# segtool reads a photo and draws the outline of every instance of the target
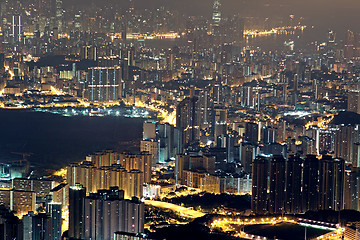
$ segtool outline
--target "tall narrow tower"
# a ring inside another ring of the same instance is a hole
[[[130,0],[129,3],[129,11],[132,12],[134,11],[135,7],[134,1],[132,0]]]
[[[13,43],[19,43],[21,42],[22,34],[22,20],[20,15],[13,15],[12,18],[12,33]]]
[[[213,34],[217,34],[220,26],[221,20],[221,10],[220,12],[221,5],[220,0],[215,0],[213,6],[212,23],[212,32]]]

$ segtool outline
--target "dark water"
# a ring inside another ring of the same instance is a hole
[[[139,151],[139,144],[142,134],[142,125],[143,119],[116,117],[88,117],[82,116],[70,117],[66,117],[49,113],[35,112],[28,110],[0,110],[0,162],[5,162],[10,160],[23,158],[23,157],[12,152],[24,152],[33,154],[28,158],[33,166],[37,167],[55,169],[66,166],[68,163],[82,160],[90,153],[107,149],[112,149],[120,151],[126,150],[135,151]]]

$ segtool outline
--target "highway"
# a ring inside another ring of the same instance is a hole
[[[160,208],[168,209],[178,213],[183,216],[189,218],[196,218],[201,217],[205,215],[205,213],[204,213],[187,208],[170,203],[158,201],[150,200],[144,200],[145,204]]]

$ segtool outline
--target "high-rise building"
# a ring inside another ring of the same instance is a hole
[[[284,213],[285,193],[285,169],[286,163],[285,159],[281,156],[277,155],[272,157],[270,163],[269,174],[269,186],[269,210],[270,214],[279,214]]]
[[[22,19],[20,15],[15,15],[13,16],[12,17],[12,28],[11,32],[12,42],[13,44],[17,44],[21,43],[22,39]]]
[[[113,239],[114,233],[118,231],[132,233],[140,233],[144,232],[144,203],[135,198],[131,200],[125,200],[123,191],[117,190],[119,189],[115,187],[108,190],[102,190],[92,194],[88,197],[84,198],[84,214],[83,219],[84,239],[98,239],[109,240]]]
[[[144,238],[146,237],[142,234],[138,234],[122,232],[116,232],[114,235],[114,240],[151,240],[147,238]]]
[[[221,5],[220,0],[215,0],[213,6],[212,21],[211,25],[212,29],[212,33],[216,35],[219,33],[221,21],[222,19],[221,9],[220,11]]]
[[[206,179],[210,181],[215,173],[215,165],[216,157],[211,155],[197,156],[181,155],[177,155],[175,162],[175,178],[176,184],[183,184],[189,186],[194,186],[201,187],[201,182],[200,178]],[[196,180],[192,180],[194,176],[198,178]],[[218,181],[216,185],[219,185]],[[203,182],[205,185],[205,180]],[[185,175],[185,171],[187,172]]]
[[[151,182],[151,178],[152,170],[151,172],[152,166],[152,156],[148,153],[134,154],[126,153],[123,153],[119,154],[119,164],[123,167],[128,171],[135,170],[140,170],[143,176],[143,180],[146,184]]]
[[[84,199],[86,195],[86,190],[82,185],[78,184],[71,186],[70,185],[69,194],[69,237],[71,238],[80,239],[84,238],[84,227],[83,223],[84,219]]]
[[[143,126],[143,140],[145,140],[156,139],[157,137],[156,129],[157,129],[158,122],[156,121],[144,121]]]
[[[355,174],[352,180],[349,175],[345,180],[345,161],[342,159],[335,159],[327,155],[323,155],[321,159],[314,155],[307,155],[304,161],[298,156],[291,155],[287,161],[281,156],[273,156],[271,160],[264,156],[258,155],[253,162],[252,209],[254,213],[261,214],[269,213],[274,214],[280,214],[287,213],[294,214],[308,211],[327,210],[333,210],[337,211],[341,210],[346,206],[347,208],[358,205],[358,195],[356,192],[359,185]],[[344,195],[346,199],[344,203]],[[351,198],[355,198],[354,202]]]
[[[244,86],[242,87],[241,96],[241,105],[244,107],[254,108],[256,104],[256,100],[254,96],[253,89],[253,87],[249,86]]]
[[[161,124],[156,121],[145,121],[143,125],[143,139],[140,143],[140,152],[147,152],[152,155],[152,164],[153,168],[157,163],[164,163],[169,160],[175,158],[176,154],[180,154],[182,150],[182,134],[179,128],[177,128],[167,123],[165,124]]]
[[[30,212],[23,216],[23,239],[32,240],[61,240],[61,204],[50,204],[49,206],[48,213],[44,213],[34,214],[34,212]]]
[[[223,88],[222,84],[215,84],[211,87],[211,91],[210,93],[211,99],[214,105],[218,105],[223,103]]]
[[[5,190],[0,190],[0,205],[3,205],[12,211],[16,212],[16,216],[21,216],[26,214],[31,211],[35,211],[36,209],[36,193],[32,191],[25,191],[9,189],[3,189]]]
[[[269,162],[270,162],[269,158],[265,156],[259,155],[254,160],[252,164],[252,186],[251,207],[253,212],[257,214],[264,214],[268,212],[268,189],[269,167]]]
[[[2,205],[0,205],[0,224],[1,228],[0,235],[0,239],[5,240],[23,239],[23,228],[21,222],[18,217],[15,216],[14,213],[9,210],[9,209]]]
[[[197,188],[201,190],[202,191],[204,191],[217,194],[220,193],[220,186],[219,177],[217,176],[212,175],[207,172],[203,170],[184,170],[183,173],[183,184],[191,188]]]
[[[20,178],[16,178],[12,180],[12,186],[11,184],[12,189],[16,190],[25,191],[33,191],[35,192],[37,197],[46,197],[55,186],[55,181],[39,179],[30,179]]]
[[[176,126],[180,128],[183,132],[183,145],[186,146],[196,143],[200,140],[200,111],[199,100],[197,96],[193,97],[188,97],[178,104],[176,112],[177,117],[176,120]]]
[[[50,228],[48,215],[44,213],[40,213],[35,215],[33,212],[29,212],[29,213],[23,216],[23,228],[24,230],[23,235],[23,239],[36,240],[48,240],[53,239],[49,233]]]
[[[276,142],[276,129],[272,127],[268,126],[262,129],[263,133],[263,138],[262,140],[264,144],[271,144]]]
[[[359,168],[350,168],[352,169],[347,169],[345,170],[344,191],[344,209],[352,209],[358,211],[359,211],[360,207],[360,175]]]
[[[214,139],[218,140],[218,137],[223,137],[227,135],[227,109],[225,108],[218,107],[214,108],[214,119],[213,123],[214,135]],[[224,146],[216,146],[219,147],[225,147],[225,144],[222,145]]]
[[[232,27],[233,33],[232,31],[233,39],[233,40],[236,46],[240,47],[244,37],[244,28],[245,24],[244,19],[239,16],[235,16],[232,20]]]
[[[347,93],[348,101],[348,103],[347,110],[351,112],[360,113],[360,92],[358,91],[351,91]]]
[[[120,98],[122,90],[122,72],[120,67],[95,67],[93,68],[89,68],[86,81],[85,97],[90,101],[101,102],[112,101],[116,101]]]
[[[334,44],[336,39],[336,34],[333,30],[329,30],[328,35],[328,43],[330,44]]]
[[[180,185],[182,181],[183,176],[183,172],[185,168],[186,170],[188,165],[189,160],[189,156],[187,155],[177,155],[175,161],[175,183],[176,185]]]
[[[251,122],[246,122],[245,133],[245,141],[255,145],[258,143],[259,135],[259,127],[257,123]]]
[[[32,191],[25,191],[11,190],[10,193],[10,210],[14,211],[20,216],[25,214],[29,212],[30,211],[35,211],[36,197],[36,193]]]
[[[220,186],[220,193],[238,194],[242,195],[247,194],[251,194],[252,188],[252,179],[250,178],[250,174],[247,174],[242,177],[239,176],[241,175],[233,174],[235,175],[228,174],[219,176]]]
[[[247,143],[241,143],[240,146],[240,161],[245,172],[246,173],[251,173],[252,171],[252,164],[257,154],[257,149],[253,144]]]
[[[338,211],[343,209],[343,195],[344,187],[345,167],[345,163],[343,159],[334,159],[330,156],[323,156],[320,162],[319,177],[320,175],[319,182],[319,210],[333,210]]]
[[[61,240],[62,228],[61,230],[62,224],[62,204],[60,203],[52,202],[47,204],[46,210],[49,218],[48,225],[48,229],[49,229],[48,233],[49,239],[54,240]]]
[[[125,191],[125,197],[130,198],[134,196],[141,198],[142,196],[142,186],[143,186],[145,177],[149,179],[149,172],[145,173],[136,168],[141,167],[139,163],[144,162],[141,158],[139,161],[136,157],[126,157],[126,153],[125,155],[120,155],[120,158],[123,162],[124,166],[117,164],[112,164],[111,166],[95,167],[93,162],[85,161],[80,164],[72,164],[67,167],[67,181],[70,186],[73,186],[77,184],[81,184],[85,188],[88,194],[96,192],[101,189],[107,189],[116,186]],[[150,161],[152,161],[150,155],[139,155]],[[67,201],[66,197],[63,201]],[[126,166],[128,170],[125,169]]]
[[[336,125],[335,139],[334,148],[335,146],[334,153],[335,157],[338,157],[343,159],[347,162],[351,162],[355,166],[357,166],[357,161],[358,160],[354,159],[354,155],[357,149],[355,144],[359,142],[360,138],[360,132],[359,125],[338,125],[337,127]]]
[[[212,100],[210,97],[210,92],[206,89],[202,91],[201,91],[199,95],[200,103],[201,121],[201,127],[205,127],[210,125],[211,121]]]
[[[316,211],[318,208],[318,191],[320,187],[320,179],[319,172],[320,162],[315,155],[309,155],[304,159],[303,174],[302,196],[303,200],[302,206],[303,208],[303,212],[305,212],[309,210]]]
[[[286,167],[286,171],[285,200],[285,212],[290,214],[297,213],[302,213],[302,201],[301,197],[302,191],[301,193],[302,183],[302,169],[303,159],[298,156],[293,155],[288,158]]]
[[[181,153],[182,151],[182,131],[177,127],[175,127],[167,123],[165,124],[159,124],[158,129],[158,139],[160,143],[159,156],[158,162],[160,163],[164,163],[169,160],[174,159],[176,155]]]
[[[348,29],[345,41],[344,50],[344,57],[348,60],[350,60],[354,58],[355,52],[355,33],[349,30]]]
[[[140,143],[140,151],[143,152],[148,152],[152,157],[151,165],[154,166],[155,166],[159,159],[160,155],[160,140],[152,139],[150,140],[142,140]]]

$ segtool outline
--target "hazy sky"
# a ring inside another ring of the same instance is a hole
[[[360,32],[360,0],[221,0],[222,4],[222,9],[225,14],[239,13],[245,16],[250,15],[269,17],[276,16],[287,16],[294,13],[297,16],[303,16],[307,20],[307,24],[311,24],[319,26],[322,28],[334,28],[340,31],[348,28]],[[178,9],[179,11],[193,15],[195,14],[210,15],[212,6],[214,0],[133,0],[136,7],[147,8],[154,8],[163,5]],[[123,4],[124,6],[128,5],[129,0],[65,0],[72,4],[76,2],[88,3],[90,1],[97,1],[102,3],[111,2],[117,2]]]

